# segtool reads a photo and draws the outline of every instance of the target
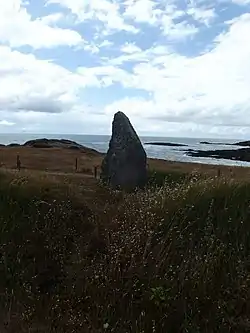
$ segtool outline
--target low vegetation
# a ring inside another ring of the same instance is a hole
[[[210,332],[250,332],[250,272],[249,267],[250,245],[250,184],[221,177],[202,177],[198,174],[187,175],[152,171],[149,177],[149,187],[144,191],[127,194],[102,188],[92,179],[78,175],[73,176],[51,175],[35,172],[1,172],[0,177],[0,290],[1,298],[0,321],[0,332],[94,332],[134,332],[138,333],[165,332]]]

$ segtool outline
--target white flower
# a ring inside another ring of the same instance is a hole
[[[103,326],[104,329],[107,329],[109,326],[108,322],[107,324],[106,322]]]

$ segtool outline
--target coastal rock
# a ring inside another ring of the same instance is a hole
[[[214,143],[206,141],[201,141],[200,144],[212,145]]]
[[[25,142],[23,146],[25,147],[36,148],[58,148],[76,150],[80,150],[80,151],[91,155],[92,154],[96,154],[100,155],[101,153],[91,148],[86,147],[74,141],[69,140],[65,139],[49,139],[44,138],[40,139],[30,140],[26,142]]]
[[[230,146],[233,144],[220,142],[215,142],[201,141],[200,144],[209,145],[221,145],[226,146],[230,145]]]
[[[229,143],[215,142],[201,141],[200,144],[213,145],[218,145],[231,146],[235,146],[250,147],[250,141],[248,140],[249,141],[244,141],[233,143]]]
[[[21,145],[17,143],[11,143],[7,145],[9,146],[7,147],[18,147]],[[2,146],[2,145],[1,144],[1,146]]]
[[[242,149],[226,150],[209,150],[205,151],[199,150],[188,150],[186,154],[189,156],[196,157],[203,157],[221,159],[237,160],[240,161],[250,162],[250,148],[240,148]]]
[[[250,141],[241,141],[243,142],[238,142],[233,145],[242,146],[248,146],[249,148],[250,144]]]
[[[28,141],[24,143],[24,146],[38,148],[71,148],[72,146],[80,148],[84,147],[83,146],[73,141],[64,139],[49,139],[44,138],[40,139],[37,139]]]
[[[128,118],[125,114],[119,111],[114,116],[112,127],[112,136],[109,145],[108,151],[103,161],[101,171],[101,180],[114,188],[120,188],[126,190],[132,190],[143,187],[146,183],[147,177],[146,161],[147,159],[145,151],[138,136],[135,131]]]
[[[145,145],[152,145],[161,146],[176,147],[185,147],[188,145],[176,143],[166,142],[146,142]]]

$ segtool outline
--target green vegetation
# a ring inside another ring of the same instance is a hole
[[[0,176],[0,290],[1,298],[0,321],[0,332],[125,332],[147,333],[156,332],[192,332],[249,332],[250,288],[250,184],[224,179],[202,179],[180,175],[177,181],[166,181],[163,175],[154,176],[165,181],[144,191],[128,194],[109,191],[96,185],[91,198],[84,199],[83,194],[74,192],[68,184],[34,182],[30,177],[5,173]],[[176,180],[176,175],[168,175],[167,179]]]
[[[190,177],[189,174],[182,172],[177,172],[179,171],[174,172],[174,171],[167,173],[165,171],[155,170],[148,170],[148,181],[149,187],[156,186],[164,186],[165,184],[178,183],[182,182]]]

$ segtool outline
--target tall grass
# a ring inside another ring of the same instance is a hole
[[[91,209],[83,201],[80,206],[70,196],[64,199],[45,195],[37,188],[30,189],[26,184],[2,180],[0,184],[1,290],[2,299],[1,320],[4,324],[0,331],[13,332],[147,332],[249,332],[250,286],[249,256],[250,252],[250,185],[221,179],[201,179],[195,176],[187,178],[181,176],[178,181],[166,181],[136,193],[109,192],[99,187],[93,195]]]

